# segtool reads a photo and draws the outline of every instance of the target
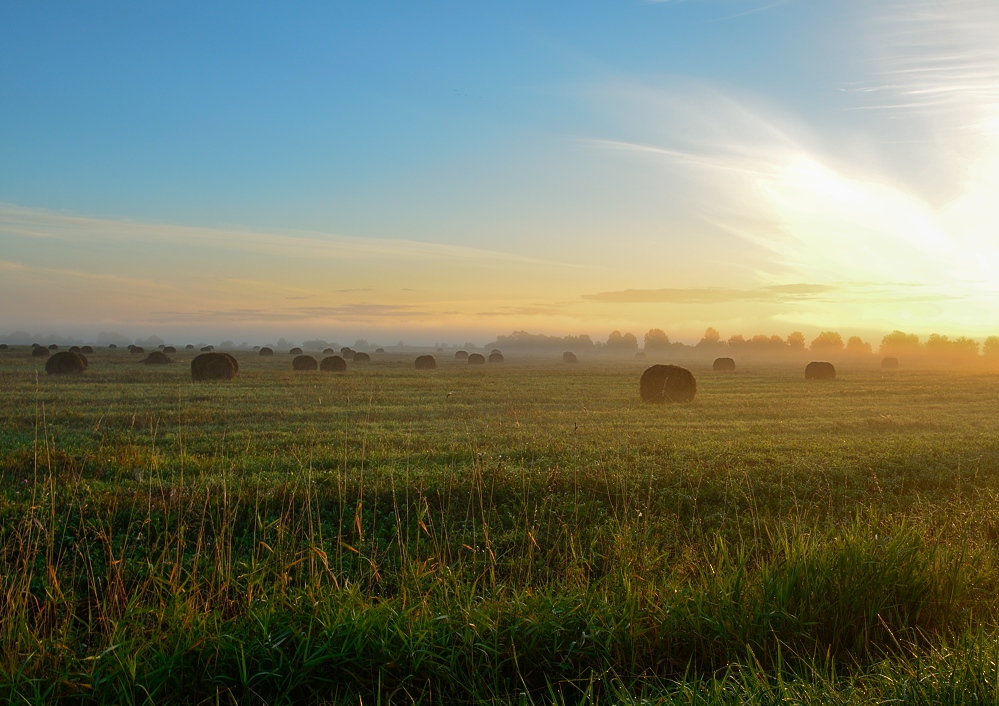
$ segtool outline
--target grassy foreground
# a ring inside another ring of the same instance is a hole
[[[0,352],[0,700],[16,702],[516,703],[999,702],[997,627],[999,503],[999,377],[985,372],[890,371],[842,368],[834,382],[806,382],[799,366],[749,368],[727,375],[694,368],[700,390],[692,405],[659,407],[639,404],[637,386],[645,362],[525,360],[476,368],[444,359],[436,371],[414,371],[411,359],[383,355],[342,375],[291,372],[289,356],[238,355],[242,370],[234,382],[192,384],[183,353],[173,367],[143,367],[125,351],[97,351],[83,377],[53,379],[23,349]]]

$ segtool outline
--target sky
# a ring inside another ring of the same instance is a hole
[[[673,340],[696,341],[708,325],[726,336],[834,330],[875,340],[890,330],[985,337],[999,331],[999,4],[992,0],[747,0],[271,3],[249,2],[0,2],[0,335],[17,330],[95,337],[98,332],[243,340],[323,338],[329,340],[485,341],[513,330],[605,338],[610,331],[666,330]]]

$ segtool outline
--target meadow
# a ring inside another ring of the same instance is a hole
[[[438,370],[414,371],[412,356],[382,355],[340,374],[291,372],[291,356],[236,353],[242,370],[232,382],[191,383],[188,352],[170,366],[143,366],[126,351],[97,350],[82,376],[49,377],[23,346],[0,354],[0,700],[20,703],[643,703],[996,703],[999,699],[999,564],[999,375],[983,370],[879,369],[871,365],[840,365],[835,381],[805,381],[802,364],[743,365],[733,374],[693,365],[699,392],[691,404],[657,406],[639,402],[638,377],[655,360],[523,358],[475,368],[438,355]]]

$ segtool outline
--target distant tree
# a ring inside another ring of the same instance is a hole
[[[798,330],[789,334],[787,338],[787,343],[791,350],[798,351],[804,350],[806,340],[804,334]]]
[[[745,347],[746,343],[744,336],[740,334],[730,336],[727,342],[728,347],[734,351],[740,350]]]
[[[870,343],[865,342],[858,336],[853,336],[848,339],[846,346],[846,353],[853,355],[872,355],[872,347]]]
[[[841,335],[839,333],[831,331],[821,332],[810,344],[810,349],[815,352],[837,352],[842,350],[844,346]]]
[[[884,355],[890,355],[894,356],[907,354],[910,355],[920,352],[920,347],[919,337],[914,334],[907,334],[899,330],[896,330],[891,333],[884,336],[879,347],[879,352]]]
[[[616,330],[609,335],[606,345],[608,349],[619,351],[632,351],[637,350],[638,344],[637,338],[634,334],[628,333],[622,334]]]
[[[661,329],[655,328],[649,330],[644,337],[644,348],[650,351],[655,350],[659,351],[667,349],[670,345],[670,341],[668,335]]]
[[[720,335],[718,331],[712,327],[708,327],[699,343],[708,344],[716,344],[720,342]]]
[[[994,361],[999,360],[999,336],[991,336],[986,338],[983,345],[983,354],[986,358]]]

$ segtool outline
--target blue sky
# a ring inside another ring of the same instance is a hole
[[[7,269],[7,303],[21,286],[44,283],[52,298],[0,311],[11,324],[153,329],[188,324],[240,333],[400,333],[463,338],[515,329],[603,334],[603,328],[666,328],[679,338],[695,336],[707,325],[745,335],[833,327],[869,332],[894,328],[982,334],[999,325],[991,314],[996,214],[985,198],[994,175],[997,70],[991,31],[999,27],[999,10],[984,0],[878,3],[823,0],[676,0],[671,2],[511,3],[142,3],[3,3],[0,12],[0,265]],[[58,299],[74,298],[85,280],[104,293],[88,311],[68,314]],[[761,297],[791,283],[821,285],[823,296]],[[123,277],[141,294],[126,307],[113,296]],[[303,240],[316,244],[315,257],[294,255]],[[241,286],[205,286],[210,274]],[[210,244],[193,264],[190,243]],[[168,297],[176,304],[167,312],[155,302]]]

